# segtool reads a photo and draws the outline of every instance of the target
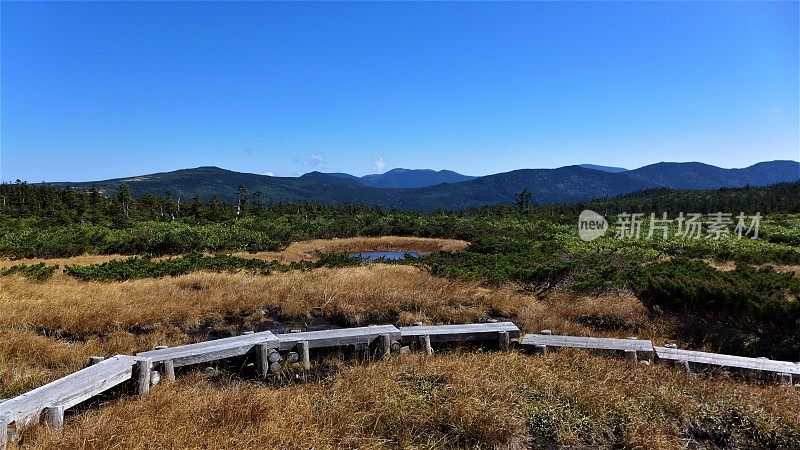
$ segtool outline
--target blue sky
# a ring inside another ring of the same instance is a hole
[[[700,161],[725,167],[743,167],[762,160],[800,159],[798,69],[798,3],[412,3],[1,3],[0,180],[94,180],[207,165],[249,172],[292,176],[313,170],[346,172],[362,175],[396,167],[448,169],[476,176],[510,170],[592,163],[632,168],[660,161]]]

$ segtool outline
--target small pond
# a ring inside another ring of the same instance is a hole
[[[425,253],[411,251],[407,252],[393,251],[369,251],[367,252],[359,252],[349,253],[349,257],[357,257],[368,261],[381,259],[390,260],[400,260],[405,259],[406,255],[416,258],[416,257],[428,255]]]

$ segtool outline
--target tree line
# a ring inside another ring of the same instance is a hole
[[[215,223],[248,216],[259,216],[275,210],[300,208],[318,213],[324,210],[330,212],[341,208],[359,210],[380,208],[361,205],[341,205],[337,208],[311,204],[293,205],[269,203],[260,190],[249,192],[245,186],[239,186],[234,202],[223,202],[216,196],[204,202],[198,194],[187,200],[177,198],[168,190],[161,195],[145,194],[136,198],[127,184],[122,182],[112,193],[92,187],[85,190],[41,184],[34,185],[18,180],[14,183],[0,183],[0,215],[7,217],[43,219],[51,225],[82,224],[100,224],[123,226],[142,221],[172,221],[179,220],[189,223]],[[614,198],[559,205],[543,205],[534,203],[535,193],[526,189],[517,194],[513,205],[497,205],[475,208],[465,213],[473,215],[534,214],[572,217],[584,209],[592,209],[604,215],[624,212],[695,212],[705,214],[718,211],[727,212],[800,213],[800,181],[760,187],[727,188],[712,190],[691,190],[657,189],[638,192]]]

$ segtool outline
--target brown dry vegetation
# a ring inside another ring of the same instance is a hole
[[[484,320],[488,317],[510,318],[526,331],[549,328],[558,333],[621,336],[634,333],[643,337],[654,337],[659,323],[649,319],[646,310],[634,296],[621,294],[595,297],[557,294],[541,299],[521,291],[511,285],[489,289],[477,284],[443,279],[411,266],[370,264],[353,268],[320,269],[261,275],[199,272],[177,277],[110,283],[83,282],[64,277],[36,283],[17,276],[0,278],[0,308],[5,312],[0,318],[0,397],[15,395],[80,368],[91,354],[109,355],[147,350],[158,344],[174,345],[252,330],[266,329],[279,321],[288,321],[301,328],[305,322],[323,321],[342,326],[356,326],[371,323],[390,323],[405,325],[418,321],[429,323],[464,323]]]
[[[754,267],[761,269],[769,267],[777,272],[784,273],[793,273],[798,276],[800,276],[800,265],[790,265],[770,263],[758,264]],[[726,272],[732,271],[736,269],[736,263],[729,261],[725,261],[703,260],[706,262],[712,267],[718,270]]]
[[[380,237],[362,237],[335,239],[319,239],[306,241],[294,242],[281,251],[273,252],[237,252],[232,254],[239,257],[269,260],[275,260],[285,263],[304,261],[316,261],[318,252],[353,252],[376,251],[414,251],[418,252],[457,251],[465,249],[470,243],[462,240],[431,238],[388,236]],[[62,268],[67,265],[82,265],[97,264],[117,259],[126,259],[129,255],[86,255],[64,258],[34,258],[16,259],[0,258],[0,269],[20,264],[30,265],[42,262],[48,265],[58,265]],[[169,258],[171,256],[161,256],[153,260]],[[60,269],[57,273],[63,273]]]
[[[712,381],[691,376],[663,366],[633,367],[621,360],[594,356],[581,352],[566,352],[536,358],[515,353],[438,355],[431,358],[411,355],[365,366],[349,365],[323,381],[277,387],[253,382],[211,380],[197,372],[174,383],[159,384],[146,398],[129,397],[69,418],[67,427],[59,434],[40,428],[33,437],[34,448],[63,449],[102,448],[445,448],[554,448],[650,448],[654,449],[726,447],[793,448],[800,443],[800,418],[795,410],[800,398],[798,391],[783,386],[760,386],[718,379]]]
[[[70,416],[61,435],[41,428],[31,430],[23,443],[33,448],[301,448],[580,447],[678,448],[761,447],[792,448],[800,443],[800,390],[728,380],[696,378],[666,366],[635,367],[620,359],[594,356],[583,352],[564,352],[540,358],[516,354],[458,353],[425,358],[412,355],[364,366],[352,361],[331,361],[315,381],[285,385],[244,381],[233,375],[212,378],[189,372],[176,383],[161,383],[145,398],[124,397]],[[262,330],[287,321],[293,328],[321,321],[340,326],[356,326],[371,323],[464,323],[494,317],[511,319],[527,332],[548,328],[559,334],[621,336],[634,335],[663,342],[671,338],[671,323],[651,315],[636,297],[625,292],[588,296],[558,291],[539,297],[510,284],[496,288],[435,277],[420,268],[403,265],[370,264],[356,267],[283,272],[268,275],[199,272],[181,276],[110,283],[81,282],[64,276],[37,283],[14,275],[0,280],[0,398],[13,396],[79,369],[90,355],[131,354],[161,344],[174,345],[252,330]]]

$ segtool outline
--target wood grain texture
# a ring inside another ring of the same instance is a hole
[[[763,358],[755,358],[720,354],[663,347],[656,347],[654,349],[659,360],[673,361],[681,364],[685,362],[693,364],[751,370],[773,373],[785,373],[795,375],[800,375],[800,365],[791,362],[774,360]]]
[[[418,326],[400,327],[400,331],[402,336],[401,341],[404,343],[411,343],[416,342],[419,336],[429,336],[432,342],[450,342],[491,340],[496,341],[499,332],[507,332],[510,338],[517,338],[521,335],[519,328],[511,322],[498,322],[496,323],[479,323],[456,325]]]
[[[574,336],[549,335],[537,334],[526,334],[520,344],[524,347],[529,347],[534,348],[537,346],[544,345],[548,347],[580,348],[596,350],[605,350],[643,352],[653,352],[654,348],[651,341],[647,340],[639,340]]]
[[[279,342],[281,351],[292,350],[300,341],[307,341],[310,348],[332,347],[372,343],[382,335],[389,335],[392,340],[400,339],[400,330],[392,325],[377,325],[371,326],[354,328],[340,329],[282,334],[276,335]]]
[[[14,422],[18,430],[30,425],[38,423],[45,408],[56,407],[70,408],[126,381],[131,380],[136,359],[130,356],[118,355],[78,371],[65,377],[42,386],[19,396],[0,403],[0,417],[6,417],[8,423]]]

